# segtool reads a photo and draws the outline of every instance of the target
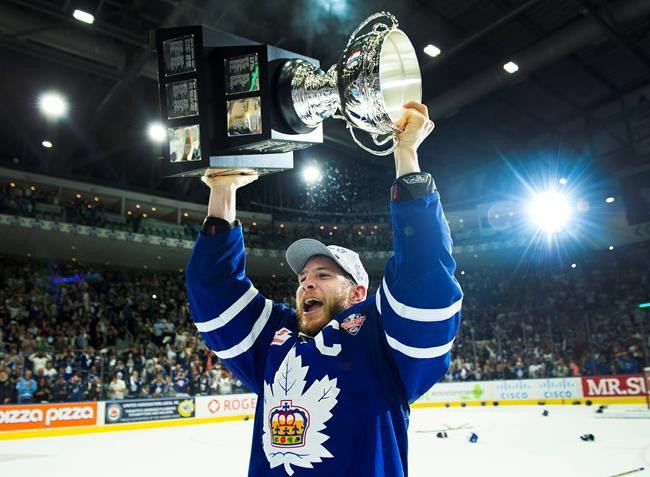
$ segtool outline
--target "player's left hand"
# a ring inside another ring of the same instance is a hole
[[[228,189],[235,190],[251,183],[259,178],[258,174],[256,172],[244,173],[237,175],[211,175],[211,172],[219,172],[219,169],[207,169],[201,179],[210,189]]]
[[[399,142],[398,149],[409,149],[416,150],[419,146],[433,130],[435,126],[428,116],[428,109],[426,105],[413,101],[404,104],[405,111],[401,118],[395,124],[396,128],[402,131],[396,136]]]

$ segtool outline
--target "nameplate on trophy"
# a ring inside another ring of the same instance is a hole
[[[174,119],[195,116],[199,114],[198,88],[196,79],[174,82],[166,84],[167,108],[168,119]]]
[[[187,35],[170,39],[162,42],[163,48],[164,67],[165,75],[168,76],[194,72],[196,71],[196,61],[194,41],[194,35]]]
[[[226,94],[230,95],[242,93],[260,91],[260,79],[259,56],[257,52],[249,54],[225,59],[224,63]]]

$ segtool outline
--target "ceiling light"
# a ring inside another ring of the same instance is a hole
[[[39,100],[39,106],[42,112],[47,116],[53,118],[58,118],[64,116],[68,109],[67,102],[63,96],[55,92],[49,92],[42,95]]]
[[[437,47],[435,45],[429,44],[424,48],[424,53],[432,57],[435,57],[441,54],[441,50]]]
[[[507,63],[503,65],[503,69],[507,72],[511,74],[512,74],[518,71],[519,69],[518,65],[515,63],[510,61],[510,62]]]
[[[159,142],[164,142],[167,138],[167,131],[161,123],[151,123],[148,128],[148,133],[149,137],[152,141]]]
[[[190,215],[186,212],[184,212],[183,215],[184,217],[188,217]]]
[[[157,210],[156,207],[151,207],[151,211],[155,212]]]
[[[51,141],[47,140],[43,140],[42,142],[42,146],[45,148],[49,148],[48,149],[53,147],[53,143]]]
[[[307,167],[303,171],[303,179],[308,183],[312,183],[320,181],[322,178],[321,173],[318,167],[312,165]]]
[[[559,182],[561,185],[565,185],[567,183],[567,179],[563,177],[564,178],[560,178]]]
[[[615,198],[611,196],[610,196],[605,199],[605,202],[609,204],[609,203],[613,203],[615,200]]]
[[[93,24],[94,22],[94,15],[85,11],[79,9],[75,9],[73,12],[73,17],[79,21],[88,24]]]

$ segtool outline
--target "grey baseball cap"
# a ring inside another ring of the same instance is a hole
[[[305,265],[310,258],[317,255],[322,255],[330,258],[334,261],[345,271],[350,274],[356,283],[363,286],[368,290],[369,280],[368,275],[357,253],[346,248],[334,245],[327,246],[317,240],[306,238],[304,239],[299,239],[289,246],[286,252],[286,260],[292,270],[298,275],[301,273]]]

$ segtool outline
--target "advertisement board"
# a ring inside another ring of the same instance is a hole
[[[581,378],[550,378],[548,379],[512,380],[476,382],[445,382],[439,383],[434,386],[417,401],[419,402],[442,403],[460,403],[506,401],[522,400],[539,401],[563,399],[575,399],[583,397]]]
[[[460,402],[485,401],[494,399],[494,382],[443,382],[435,385],[417,401],[420,402],[434,402],[443,403]]]
[[[635,396],[645,396],[645,380],[643,375],[622,375],[618,376],[592,377],[582,377],[582,389],[585,397],[611,397],[624,396],[628,397]]]
[[[221,417],[254,414],[257,401],[257,394],[249,394],[218,395],[210,396],[200,396],[196,397],[196,417],[200,418],[205,417]]]
[[[194,398],[167,398],[165,399],[131,400],[113,401],[107,402],[105,407],[104,420],[105,424],[111,424],[135,422],[191,418],[195,416],[195,405]]]
[[[40,404],[28,405],[9,405],[0,407],[0,431],[6,431],[87,426],[93,426],[97,424],[97,402],[82,402],[80,403]]]

